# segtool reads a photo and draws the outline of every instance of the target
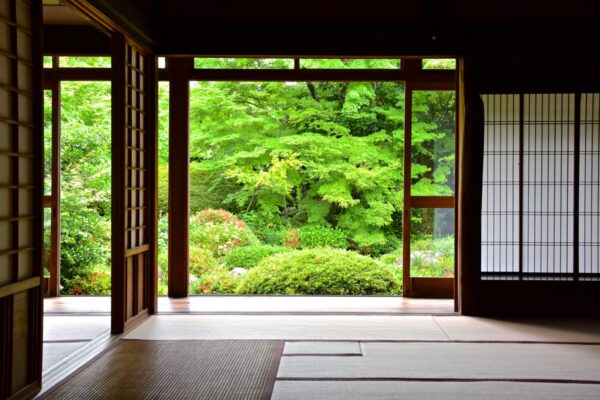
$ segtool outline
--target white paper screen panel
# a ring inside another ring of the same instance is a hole
[[[574,185],[574,94],[526,94],[524,96],[523,153],[523,273],[573,273]]]
[[[600,274],[600,94],[582,94],[580,133],[580,172],[579,205],[579,269],[581,273]]]
[[[483,95],[482,99],[484,103],[485,111],[483,184],[482,199],[482,272],[518,272],[518,261],[519,253],[518,249],[519,175],[518,163],[519,159],[519,124],[520,104],[518,95]]]

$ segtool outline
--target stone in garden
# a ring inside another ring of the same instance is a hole
[[[230,271],[230,274],[235,277],[242,276],[246,274],[247,274],[248,271],[245,269],[240,267],[236,267]]]

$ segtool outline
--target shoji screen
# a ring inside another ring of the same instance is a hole
[[[580,274],[600,274],[600,268],[600,94],[594,94],[582,94],[581,105],[579,172],[579,228],[578,232],[579,246],[578,257]]]
[[[483,183],[482,192],[482,272],[491,272],[514,273],[519,272],[519,195],[520,186],[519,153],[521,146],[521,139],[519,129],[519,122],[521,107],[518,95],[483,95],[482,99],[484,104],[484,114],[485,122]]]
[[[482,205],[482,277],[489,279],[593,279],[599,272],[599,215],[600,211],[599,188],[599,126],[600,100],[598,94],[521,94],[483,95],[485,110],[485,132],[484,173]]]
[[[522,273],[543,273],[562,274],[574,272],[573,263],[574,184],[575,138],[574,124],[575,98],[574,94],[525,94],[523,98],[523,172],[523,205],[521,209],[523,221],[522,236]]]
[[[113,83],[113,272],[113,300],[112,327],[113,333],[120,333],[132,322],[148,314],[153,312],[155,280],[155,253],[154,249],[155,225],[155,145],[153,96],[154,78],[154,56],[144,51],[136,45],[117,33],[114,40],[113,65],[115,76]]]

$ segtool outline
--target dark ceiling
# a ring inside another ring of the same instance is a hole
[[[570,20],[576,22],[597,20],[600,13],[600,2],[596,0],[574,0],[570,1],[532,0],[424,0],[403,1],[375,0],[353,2],[348,0],[315,0],[266,2],[254,1],[212,1],[162,0],[150,1],[138,0],[133,2],[144,7],[154,7],[156,21],[169,20],[194,21],[198,23],[310,23],[399,23],[414,22],[437,16],[449,21],[479,23],[484,22],[529,21],[561,21]]]
[[[92,5],[134,31],[140,40],[153,46],[159,54],[186,54],[327,55],[385,55],[460,54],[483,51],[487,52],[520,51],[524,52],[581,51],[597,51],[600,28],[600,0],[573,0],[562,2],[531,0],[433,0],[395,1],[373,0],[357,2],[334,0],[317,0],[265,2],[250,1],[138,0],[87,0]]]

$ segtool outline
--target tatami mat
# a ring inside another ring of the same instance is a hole
[[[283,357],[278,374],[278,378],[383,378],[482,379],[512,379],[591,380],[600,382],[600,346],[592,345],[502,344],[474,343],[362,343],[363,357]]]
[[[600,343],[600,320],[584,319],[517,318],[513,319],[483,318],[460,316],[435,316],[434,318],[444,330],[452,340],[463,340],[470,341],[474,340],[505,341],[537,341],[560,342],[595,342]]]
[[[318,340],[378,341],[393,340],[433,341],[510,341],[561,342],[568,343],[575,342],[600,343],[600,321],[580,319],[516,319],[512,320],[468,317],[460,316],[421,316],[297,315],[158,315],[150,318],[129,334],[127,338],[148,340],[237,339]]]
[[[110,330],[110,316],[50,316],[46,315],[44,318],[44,341],[65,340],[90,340],[95,338],[101,334]]]
[[[150,318],[125,337],[129,339],[152,340],[234,339],[341,340],[398,340],[418,338],[422,340],[448,340],[447,336],[431,316],[335,316],[319,315],[297,316],[275,315],[271,316],[251,315],[157,315]]]
[[[506,382],[394,382],[386,381],[382,382],[364,381],[343,382],[335,381],[304,381],[300,382],[286,381],[278,381],[275,385],[272,400],[303,400],[308,399],[331,400],[396,400],[400,399],[423,400],[571,400],[596,400],[600,398],[600,385],[588,385]]]
[[[343,355],[362,355],[361,344],[358,342],[324,342],[313,341],[309,342],[286,342],[283,355]]]
[[[69,355],[75,351],[88,343],[89,342],[84,341],[82,342],[50,343],[43,343],[43,366],[42,370],[45,371],[57,364]]]

